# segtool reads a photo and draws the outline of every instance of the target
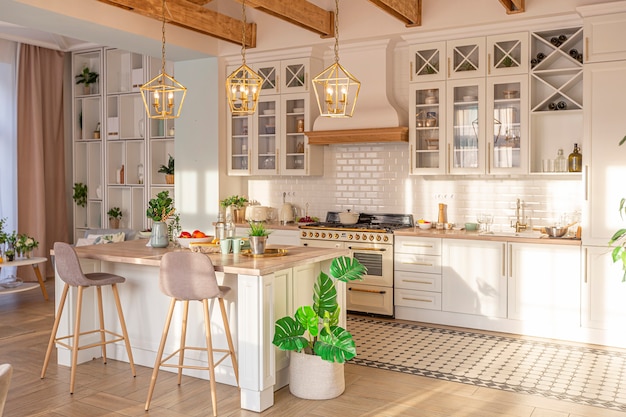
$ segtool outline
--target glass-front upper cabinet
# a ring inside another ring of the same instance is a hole
[[[279,83],[280,79],[279,72],[280,74],[280,61],[267,62],[257,63],[252,65],[253,68],[262,79],[260,95],[271,95],[280,93],[280,87]]]
[[[491,36],[487,37],[487,48],[488,76],[501,75],[524,74],[528,72],[529,62],[529,51],[528,44],[529,36],[528,31],[508,34]]]
[[[280,142],[276,139],[281,137],[280,132],[280,96],[264,96],[259,99],[257,111],[254,116],[256,120],[256,134],[250,138],[254,141],[252,153],[254,175],[275,175],[279,173],[278,156]]]
[[[425,44],[411,45],[409,49],[410,65],[410,77],[409,82],[420,82],[442,80],[446,78],[445,66],[446,42],[434,42]]]
[[[449,41],[446,43],[447,53],[447,79],[460,79],[476,77],[481,77],[486,75],[485,45],[485,37],[478,37]]]
[[[447,149],[448,174],[477,174],[484,173],[485,161],[485,153],[484,149],[486,128],[483,123],[485,111],[485,77],[465,80],[452,80],[447,82],[447,135],[448,140]]]
[[[412,113],[410,119],[410,173],[424,175],[445,174],[445,112],[444,108],[445,98],[445,81],[436,82],[413,84],[411,88],[410,99],[410,108]]]
[[[487,173],[527,173],[528,137],[528,96],[527,92],[528,80],[526,76],[505,76],[503,77],[490,77],[487,81],[487,121],[486,125],[487,151],[488,158]],[[492,123],[489,119],[489,115],[493,115]]]

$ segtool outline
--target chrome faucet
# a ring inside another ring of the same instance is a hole
[[[514,227],[516,232],[518,232],[523,231],[527,229],[528,225],[527,223],[522,223],[523,220],[524,222],[525,216],[523,202],[518,198],[516,201],[516,219],[515,224],[510,227]],[[520,208],[521,210],[521,217],[520,214]]]

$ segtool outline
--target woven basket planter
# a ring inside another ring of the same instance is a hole
[[[290,352],[289,379],[289,391],[295,396],[304,399],[317,400],[332,399],[342,394],[345,389],[344,364],[340,363],[333,363],[322,360],[319,356],[295,352]]]

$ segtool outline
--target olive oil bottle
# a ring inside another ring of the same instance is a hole
[[[580,153],[580,149],[576,143],[574,145],[574,149],[568,158],[568,172],[582,172],[582,154]]]

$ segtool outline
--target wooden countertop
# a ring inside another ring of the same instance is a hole
[[[490,241],[541,244],[553,244],[581,246],[581,240],[572,238],[549,238],[546,234],[539,238],[534,238],[519,236],[504,236],[484,234],[477,231],[454,230],[420,229],[417,227],[415,228],[400,229],[393,232],[395,236],[429,237],[436,238],[459,239],[485,240]]]
[[[212,261],[216,271],[235,274],[258,275],[264,275],[297,266],[332,259],[336,257],[349,254],[349,250],[322,248],[316,248],[296,246],[269,245],[268,248],[282,248],[287,250],[287,254],[283,256],[262,258],[251,257],[239,254],[208,254]],[[148,239],[138,239],[119,243],[82,246],[75,248],[79,257],[104,261],[153,266],[159,266],[161,258],[165,253],[172,251],[186,251],[190,249],[172,248],[154,248],[146,246]]]

